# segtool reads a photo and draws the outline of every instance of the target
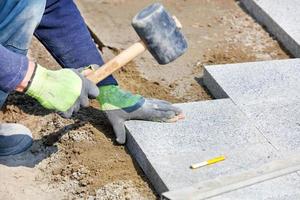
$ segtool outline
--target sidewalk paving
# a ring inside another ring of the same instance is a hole
[[[239,189],[213,198],[218,199],[300,199],[300,164],[299,160],[300,140],[300,59],[290,59],[212,66],[206,66],[203,79],[205,86],[217,100],[182,104],[178,105],[185,111],[187,118],[183,121],[173,124],[163,124],[151,122],[131,121],[126,124],[129,136],[128,147],[156,189],[160,193],[168,191],[162,195],[167,199],[185,199],[203,195],[212,191],[206,190],[204,184],[211,180],[212,185],[227,176],[239,176],[279,159],[285,159],[286,155],[293,153],[298,161],[294,163],[284,160],[278,163],[286,162],[284,169],[294,168],[292,172],[248,187]],[[300,20],[299,16],[300,5],[297,0],[241,0],[242,5],[262,24],[296,57],[300,57]],[[222,154],[228,158],[223,162],[196,170],[192,170],[188,168],[190,164],[206,160]],[[264,174],[258,171],[253,178],[258,178]],[[252,177],[246,177],[240,182],[247,181]]]
[[[300,81],[297,77],[300,73],[300,59],[289,59],[291,60],[270,61],[210,66],[205,67],[204,83],[211,92],[217,96],[224,95],[223,99],[182,104],[178,104],[184,111],[186,115],[186,120],[172,124],[138,121],[131,121],[126,124],[129,137],[127,146],[146,174],[158,192],[174,191],[197,184],[211,180],[216,180],[225,176],[243,173],[257,168],[274,160],[283,159],[286,155],[300,150],[300,101],[298,97],[300,93]],[[244,193],[238,190],[236,194],[242,194],[246,197],[253,197],[253,192],[267,197],[278,198],[284,195],[300,197],[299,183],[300,177],[296,172],[281,178],[266,182],[263,187],[255,186],[249,189],[243,189]],[[188,169],[191,164],[207,160],[223,154],[228,158],[224,161],[214,165],[195,170]],[[288,184],[288,188],[270,196],[270,188],[275,188],[275,184]]]

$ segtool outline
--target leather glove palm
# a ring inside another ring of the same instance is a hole
[[[100,104],[100,109],[104,111],[113,127],[116,137],[116,141],[120,144],[124,144],[126,141],[125,121],[134,119],[139,120],[143,120],[161,122],[171,122],[176,121],[181,118],[183,118],[181,114],[183,112],[178,108],[165,101],[154,99],[148,99],[143,97],[139,95],[134,95],[128,92],[121,90],[118,86],[112,85],[106,86],[100,86],[99,89],[100,95],[96,98]]]

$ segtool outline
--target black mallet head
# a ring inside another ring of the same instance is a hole
[[[160,64],[167,64],[171,62],[183,54],[187,49],[187,42],[176,23],[170,14],[166,11],[162,5],[158,3],[154,3],[144,9],[135,16],[132,21],[132,25],[135,30],[141,39],[145,44],[150,52],[158,62]]]

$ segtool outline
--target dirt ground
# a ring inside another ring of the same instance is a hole
[[[115,144],[113,131],[105,117],[97,108],[97,102],[93,100],[90,107],[82,110],[71,119],[64,119],[57,114],[46,110],[39,106],[36,101],[26,96],[16,93],[9,96],[4,110],[0,112],[0,122],[15,122],[23,124],[32,130],[35,141],[30,150],[19,155],[0,158],[0,177],[5,183],[0,185],[0,199],[156,199],[157,197],[150,184],[139,167],[124,147]],[[189,42],[189,51],[174,63],[164,66],[159,66],[147,53],[114,74],[122,87],[131,91],[148,97],[164,99],[175,103],[205,100],[212,98],[201,85],[202,70],[205,64],[234,63],[262,60],[281,59],[289,57],[272,37],[239,7],[239,2],[232,0],[180,0],[176,1],[166,0],[162,3],[180,19],[184,27],[184,32]],[[77,2],[88,24],[105,45],[121,50],[138,39],[130,26],[130,21],[136,12],[153,1],[147,0],[83,0]],[[34,39],[29,56],[36,60],[41,64],[55,70],[58,65],[38,42]],[[107,60],[115,54],[108,48],[103,48],[103,56]]]

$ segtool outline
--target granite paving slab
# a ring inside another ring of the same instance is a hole
[[[204,83],[213,95],[224,99],[182,104],[178,104],[187,115],[185,120],[174,124],[170,124],[140,121],[132,121],[125,123],[128,130],[128,140],[127,145],[131,153],[138,162],[158,193],[173,191],[210,180],[216,180],[222,177],[251,170],[293,151],[299,150],[300,139],[300,103],[299,99],[300,91],[299,79],[300,75],[300,59],[292,59],[288,60],[270,61],[212,66],[205,66]],[[206,160],[223,154],[227,157],[226,161],[197,170],[192,170],[188,167],[193,163]],[[249,198],[254,194],[260,194],[269,198],[269,191],[263,193],[254,186],[244,190],[249,192]],[[299,180],[296,179],[288,184],[295,187],[289,188],[277,195],[288,194],[290,190],[297,190]],[[271,189],[277,181],[268,183],[263,187]],[[282,185],[285,180],[295,176],[288,174],[286,178],[278,179]],[[236,194],[243,194],[241,191]]]
[[[292,151],[296,151],[300,149],[300,100],[288,100],[282,101],[274,102],[266,104],[256,104],[245,106],[243,106],[243,110],[246,114],[254,123],[253,123],[263,134],[267,139],[275,148],[281,152]]]
[[[199,182],[217,178],[221,176],[248,170],[259,166],[270,161],[278,156],[275,149],[256,128],[230,99],[217,100],[182,104],[178,104],[184,111],[186,115],[186,119],[177,123],[160,123],[140,121],[131,121],[126,123],[128,135],[127,147],[152,183],[157,192],[161,193],[166,191],[179,189]],[[197,170],[193,170],[188,167],[192,164],[203,161],[219,155],[224,155],[228,158],[220,163],[204,168]]]
[[[297,172],[291,173],[264,181],[255,183],[255,184],[245,187],[240,188],[236,190],[226,192],[222,192],[223,187],[222,186],[211,191],[202,191],[201,187],[205,187],[205,185],[196,185],[192,187],[185,188],[178,190],[167,192],[162,195],[163,199],[180,200],[187,200],[185,199],[194,200],[202,200],[206,199],[217,200],[238,200],[242,199],[249,200],[259,199],[270,200],[296,200],[300,198],[300,180],[299,171]],[[237,185],[245,183],[247,180],[246,178],[244,182],[237,183]],[[229,187],[223,189],[225,190],[230,188],[230,184]]]
[[[225,93],[246,115],[276,149],[283,151],[292,151],[300,149],[300,97],[300,59],[289,59],[291,60],[269,61],[237,64],[210,66],[205,67],[204,83],[210,91],[210,85],[214,86],[212,91],[216,94],[221,93]],[[224,77],[229,77],[230,74],[230,79]]]
[[[182,200],[190,199],[188,200],[221,199],[297,199],[300,195],[300,178],[299,174],[300,166],[300,162],[299,151],[287,153],[282,157],[271,161],[256,168],[250,169],[244,172],[240,172],[222,176],[216,179],[213,179],[206,181],[199,182],[190,186],[167,192],[162,194],[163,199]]]
[[[299,173],[293,173],[285,176],[280,177],[267,181],[260,183],[244,188],[225,194],[212,198],[211,200],[253,200],[257,199],[272,200],[300,200],[300,178]]]
[[[255,62],[232,64],[205,66],[203,80],[204,84],[215,98],[225,98],[227,97],[231,99],[238,105],[247,105],[265,103],[283,101],[287,99],[299,99],[300,95],[300,59],[289,59],[285,60],[279,60]]]

